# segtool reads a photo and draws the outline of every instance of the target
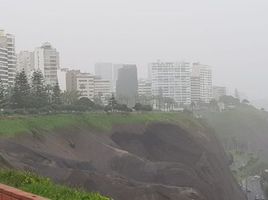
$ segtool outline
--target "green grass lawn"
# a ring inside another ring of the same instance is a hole
[[[109,198],[99,195],[101,194],[93,193],[88,193],[81,190],[73,189],[72,189],[68,187],[55,184],[50,180],[48,178],[44,178],[37,176],[37,175],[26,172],[21,172],[10,170],[0,170],[0,182],[7,185],[20,189],[26,192],[32,193],[36,195],[48,198],[52,200],[109,200]]]
[[[5,136],[13,136],[17,134],[23,133],[27,133],[34,130],[43,130],[48,131],[53,130],[58,128],[62,128],[70,126],[85,126],[90,127],[97,130],[106,131],[111,129],[113,125],[128,124],[137,124],[155,122],[165,122],[176,123],[186,127],[194,127],[198,126],[202,127],[198,120],[193,119],[191,115],[183,113],[157,113],[139,113],[121,114],[117,113],[113,114],[97,113],[71,114],[46,115],[42,116],[20,116],[0,118],[0,135]]]

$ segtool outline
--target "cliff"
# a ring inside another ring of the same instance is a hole
[[[245,200],[227,165],[227,159],[222,147],[212,131],[204,125],[188,116],[170,117],[164,116],[161,120],[146,116],[148,120],[136,122],[130,120],[123,123],[113,123],[109,129],[99,129],[91,123],[87,125],[76,124],[66,125],[51,129],[46,129],[36,126],[24,134],[15,134],[10,137],[2,136],[0,140],[0,156],[2,165],[11,166],[17,169],[34,171],[43,176],[50,177],[57,182],[77,187],[82,187],[89,191],[96,191],[117,200],[194,200]],[[133,118],[133,116],[123,116],[122,118]]]

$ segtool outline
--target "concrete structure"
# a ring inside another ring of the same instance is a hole
[[[67,76],[68,68],[61,68],[63,69],[59,69],[57,70],[58,82],[59,86],[62,92],[66,91],[67,89],[67,78],[66,78]]]
[[[15,69],[19,72],[22,72],[20,71],[24,70],[27,76],[30,77],[31,77],[31,75],[34,70],[34,53],[29,51],[20,51],[18,55],[17,56],[17,69]]]
[[[94,75],[93,75],[89,73],[80,73],[76,75],[77,87],[77,91],[81,92],[80,93],[80,97],[86,97],[93,101],[94,99]]]
[[[4,44],[0,42],[0,76],[1,84],[6,87],[8,86],[8,62],[7,53],[7,49],[5,45],[2,45]]]
[[[199,64],[201,63],[193,63],[192,70],[191,78],[194,82],[192,85],[196,87],[198,87],[198,83],[197,82],[199,78],[200,86],[200,93],[199,90],[197,88],[193,88],[192,90],[192,94],[191,96],[195,98],[193,100],[201,99],[199,100],[206,103],[208,103],[211,101],[212,97],[212,70],[210,66]],[[197,97],[200,96],[200,98]],[[196,92],[198,93],[193,93]]]
[[[17,189],[6,185],[0,184],[0,200],[50,200],[33,194],[27,193],[23,191]]]
[[[80,74],[80,70],[70,70],[66,72],[66,90],[69,91],[73,91],[77,90],[77,75]]]
[[[120,101],[118,102],[126,104],[130,106],[134,106],[136,99],[138,95],[138,86],[137,73],[137,69],[136,65],[134,65],[124,64],[122,68],[119,68],[118,72],[118,76],[116,84],[116,98]]]
[[[119,69],[123,68],[124,64],[113,64],[113,72],[112,85],[112,89],[115,94],[116,90],[116,86],[118,78],[118,73]]]
[[[217,100],[218,101],[219,100],[221,96],[225,96],[227,93],[226,87],[220,86],[213,86],[213,98]]]
[[[149,69],[150,75],[152,82],[152,95],[160,97],[167,97],[173,99],[177,105],[174,106],[178,107],[181,105],[187,105],[191,104],[191,79],[190,64],[185,62],[163,62],[159,61],[154,63],[149,64]]]
[[[138,95],[140,96],[144,96],[151,97],[152,95],[152,84],[150,80],[144,79],[140,79],[138,82]]]
[[[43,73],[45,82],[47,85],[51,85],[52,86],[56,84],[58,82],[57,71],[59,68],[59,54],[55,48],[54,49],[50,43],[45,43],[40,47],[36,48],[34,52],[34,61],[35,65],[34,66],[35,70],[39,70]]]
[[[192,76],[191,79],[191,101],[197,104],[197,103],[201,102],[201,92],[200,81],[200,77],[198,76]]]
[[[111,81],[102,79],[99,77],[95,77],[94,80],[94,98],[99,100],[103,103],[102,104],[106,105],[108,104],[108,100],[111,98],[112,94],[112,86]]]
[[[4,85],[7,86],[7,85],[12,86],[14,83],[15,78],[16,74],[16,64],[15,45],[15,39],[14,35],[10,34],[6,34],[3,30],[0,30],[0,54],[0,75]]]

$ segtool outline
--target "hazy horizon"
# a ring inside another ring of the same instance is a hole
[[[79,68],[84,71],[93,72],[95,62],[134,63],[138,65],[140,76],[145,77],[147,69],[147,64],[156,60],[198,62],[209,65],[213,67],[214,85],[222,85],[232,89],[237,88],[251,99],[262,99],[267,98],[268,82],[266,77],[268,62],[268,42],[267,37],[268,33],[267,22],[268,15],[266,11],[268,7],[268,2],[263,0],[228,0],[217,2],[210,0],[197,1],[191,0],[186,1],[164,0],[129,1],[123,0],[85,0],[67,1],[1,0],[0,28],[16,36],[16,50],[32,50],[48,40],[60,53],[61,67],[69,67]]]

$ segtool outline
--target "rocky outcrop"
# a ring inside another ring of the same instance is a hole
[[[186,130],[177,125],[162,123],[154,123],[146,125],[132,125],[116,126],[109,132],[97,132],[87,128],[75,127],[58,130],[53,133],[47,133],[35,130],[33,134],[26,134],[11,138],[0,139],[0,158],[15,168],[34,171],[44,176],[48,176],[58,182],[78,187],[82,187],[90,191],[96,191],[118,200],[202,200],[241,200],[245,199],[229,170],[225,153],[212,132],[204,127],[199,130]]]

